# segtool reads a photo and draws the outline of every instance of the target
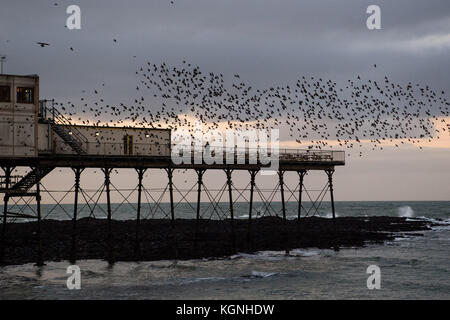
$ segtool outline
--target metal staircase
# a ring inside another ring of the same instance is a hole
[[[48,122],[55,133],[68,145],[79,155],[83,155],[87,154],[88,139],[61,113],[54,107],[54,100],[39,100],[40,105],[40,109],[39,114],[41,118]],[[47,107],[47,103],[51,103],[51,107]]]
[[[87,150],[84,149],[82,143],[74,137],[73,130],[68,130],[63,126],[56,123],[51,119],[48,120],[48,121],[52,128],[55,133],[68,145],[78,154],[82,155],[83,154],[87,154]]]
[[[32,187],[40,180],[52,171],[55,167],[40,167],[39,169],[35,168],[26,175],[20,180],[11,187],[11,190],[16,191],[26,192],[27,191]]]
[[[39,118],[49,124],[54,132],[79,155],[87,154],[87,150],[88,140],[69,120],[54,107],[54,100],[41,100],[39,103]],[[52,171],[56,167],[37,167],[33,169],[27,174],[19,179],[16,176],[16,182],[8,188],[1,188],[2,191],[7,193],[11,196],[15,194],[19,195],[24,194],[35,185],[39,181]],[[50,107],[46,106],[51,103]]]

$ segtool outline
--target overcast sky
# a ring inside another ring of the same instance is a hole
[[[258,87],[292,83],[305,74],[341,82],[359,75],[374,79],[381,79],[386,75],[395,82],[404,83],[409,81],[430,85],[433,89],[450,91],[450,0],[392,0],[388,1],[324,0],[221,0],[177,0],[141,1],[133,0],[43,1],[2,0],[0,15],[0,54],[7,54],[6,74],[38,74],[41,79],[41,98],[74,99],[80,96],[82,91],[98,87],[104,82],[110,99],[125,101],[133,97],[137,81],[135,70],[148,61],[178,65],[183,59],[192,62],[206,72],[223,73],[226,77],[238,73],[246,82]],[[450,200],[450,144],[431,145],[421,150],[410,147],[366,153],[363,157],[350,156],[345,167],[338,167],[336,177],[336,200]],[[64,27],[67,19],[66,9],[72,3],[81,7],[81,30],[69,30]],[[382,30],[368,30],[366,26],[367,7],[372,4],[380,5]],[[36,41],[48,42],[51,46],[40,48]],[[133,183],[134,176],[130,174],[126,181]],[[322,183],[316,178],[311,178],[316,185]],[[288,181],[295,183],[293,175]]]

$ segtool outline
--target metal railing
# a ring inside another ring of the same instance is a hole
[[[159,144],[137,143],[133,143],[133,145],[125,148],[124,143],[120,142],[115,143],[113,142],[99,142],[91,141],[87,143],[87,155],[121,156],[155,156],[170,157],[170,144]],[[62,141],[55,141],[55,148],[57,151],[61,149],[63,154],[68,153],[73,151]]]
[[[9,187],[13,186],[15,184],[20,181],[23,177],[24,176],[18,175],[11,175],[9,179]],[[7,180],[5,176],[0,176],[0,188],[6,188],[6,184]]]
[[[282,161],[307,162],[328,162],[345,163],[345,151],[312,150],[310,149],[281,148],[274,151],[274,156],[278,155],[278,159]],[[246,161],[244,162],[254,161],[258,161],[262,159],[266,159],[272,157],[272,152],[271,148],[264,149],[235,147],[230,148],[224,147],[221,147],[208,150],[191,150],[191,159],[198,158],[203,159],[205,153],[210,157],[215,157],[216,152],[223,154],[224,159],[228,157],[233,158],[237,161],[239,159]],[[180,157],[186,157],[182,150],[178,153]],[[189,146],[181,146],[185,150],[189,150]]]
[[[88,155],[118,156],[133,156],[164,157],[179,156],[180,158],[193,160],[198,159],[204,160],[207,157],[218,158],[223,157],[223,159],[232,158],[237,164],[239,160],[246,163],[257,162],[263,159],[266,160],[272,156],[272,151],[270,148],[266,149],[242,148],[238,147],[230,148],[225,147],[221,148],[203,148],[203,150],[191,150],[189,146],[177,146],[177,149],[172,150],[173,146],[162,143],[158,144],[140,143],[134,143],[126,148],[123,142],[89,142],[87,145],[87,151]],[[282,148],[274,152],[274,157],[278,153],[278,159],[281,161],[304,162],[320,162],[345,163],[345,151],[339,151],[316,150],[304,149],[294,149]],[[58,149],[62,147],[66,146],[62,141]],[[178,155],[176,154],[178,149]]]
[[[79,143],[81,148],[85,151],[87,151],[89,141],[88,140],[75,125],[72,124],[69,119],[68,119],[60,112],[55,108],[54,104],[54,100],[39,100],[39,116],[41,119],[48,120],[52,121],[54,124],[59,126],[76,141]],[[50,107],[46,106],[51,103]]]
[[[130,146],[127,146],[126,151],[124,143],[114,143],[108,142],[104,143],[90,142],[88,148],[88,154],[107,155],[117,155],[140,156],[170,156],[170,144],[158,144],[138,143],[134,143]]]

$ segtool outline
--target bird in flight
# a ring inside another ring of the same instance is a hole
[[[49,46],[49,43],[39,42],[36,43],[42,47]]]

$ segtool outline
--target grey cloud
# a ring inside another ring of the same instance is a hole
[[[387,75],[396,82],[404,83],[411,81],[429,84],[437,89],[448,89],[450,81],[450,47],[443,47],[412,50],[402,49],[403,44],[423,37],[450,34],[450,2],[446,0],[362,0],[307,0],[253,0],[176,0],[172,7],[169,0],[149,1],[96,0],[68,1],[43,1],[3,0],[0,13],[0,53],[8,55],[7,72],[21,74],[35,73],[41,75],[41,93],[43,97],[62,99],[78,99],[82,91],[97,88],[105,81],[108,100],[126,101],[134,98],[136,82],[135,70],[147,62],[178,64],[184,59],[200,66],[203,71],[221,73],[229,77],[238,72],[246,82],[257,87],[291,83],[303,75],[311,75],[341,81],[360,75],[365,77],[381,78]],[[66,19],[65,8],[74,3],[80,5],[82,12],[82,31],[70,31],[63,27]],[[370,31],[365,28],[366,9],[369,4],[377,4],[381,6],[383,31]],[[368,172],[361,179],[354,173],[348,177],[357,184],[344,187],[342,195],[345,199],[366,198],[357,185],[372,177]],[[386,156],[383,161],[368,163],[360,160],[347,170],[368,166],[382,176],[375,186],[383,186],[383,168],[397,161]],[[427,199],[433,198],[431,182],[426,179],[426,171],[404,181],[414,182],[423,178],[428,184],[418,187]],[[436,167],[442,167],[445,150],[439,150],[439,156],[429,157]],[[412,152],[410,157],[400,160],[412,169],[417,169]],[[396,194],[405,198],[415,185],[405,186],[405,190]],[[36,41],[48,41],[52,45],[44,49],[37,46]],[[384,177],[394,185],[389,172]],[[345,178],[337,176],[341,183],[345,184]],[[375,62],[378,66],[376,71],[372,66]],[[113,43],[112,38],[119,40],[117,44]],[[396,193],[393,186],[389,192]]]

